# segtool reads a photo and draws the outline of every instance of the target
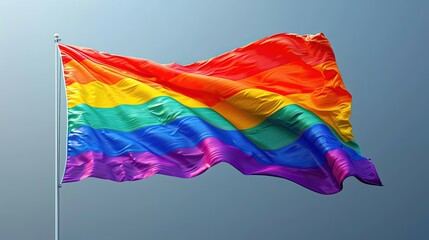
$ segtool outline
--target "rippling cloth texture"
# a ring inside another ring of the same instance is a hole
[[[63,63],[68,103],[68,155],[63,182],[71,182],[93,177],[121,182],[139,180],[158,174],[187,178],[197,176],[220,162],[227,162],[246,175],[268,175],[288,179],[319,193],[332,194],[341,190],[343,180],[349,176],[354,176],[364,183],[382,185],[372,162],[361,156],[358,145],[354,142],[349,118],[351,113],[351,96],[345,88],[338,70],[333,52],[324,34],[311,35],[279,34],[255,42],[213,58],[184,66],[175,63],[164,65],[144,59],[102,53],[92,49],[59,44]]]

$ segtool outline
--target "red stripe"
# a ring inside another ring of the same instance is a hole
[[[335,57],[328,41],[323,34],[318,34],[314,36],[287,34],[279,34],[259,40],[241,48],[236,49],[211,59],[198,62],[185,66],[180,65],[175,63],[167,65],[160,64],[144,59],[114,55],[106,53],[102,53],[92,49],[59,44],[64,64],[73,59],[79,62],[87,59],[96,63],[104,65],[144,77],[160,76],[165,80],[175,77],[181,73],[194,73],[234,80],[243,79],[276,67],[295,62],[313,67],[327,61],[335,61]]]
[[[174,63],[167,66],[171,68],[183,72],[200,74],[236,80],[243,79],[275,67],[281,66],[293,62],[299,62],[307,64],[311,66],[315,66],[327,61],[335,61],[335,57],[328,41],[323,34],[318,34],[314,36],[305,35],[301,36],[293,34],[282,33],[259,40],[244,47],[236,49],[211,59],[197,62],[189,65],[184,66]]]

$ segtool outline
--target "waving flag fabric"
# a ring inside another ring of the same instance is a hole
[[[372,162],[361,155],[358,145],[354,142],[349,119],[351,112],[351,96],[345,88],[338,70],[332,49],[323,34],[312,35],[278,34],[255,42],[213,58],[184,66],[175,63],[166,65],[143,59],[102,53],[91,49],[60,44],[68,102],[68,155],[63,182],[71,182],[93,177],[118,181],[134,181],[158,174],[187,178],[197,176],[220,162],[229,163],[245,175],[268,175],[288,179],[319,193],[332,194],[341,190],[343,180],[349,176],[354,176],[364,183],[382,185]]]

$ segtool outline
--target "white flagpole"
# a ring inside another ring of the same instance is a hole
[[[60,190],[61,186],[59,173],[60,171],[60,111],[60,90],[61,86],[59,82],[60,78],[60,70],[61,66],[60,66],[58,57],[59,51],[58,44],[61,40],[58,34],[54,34],[55,41],[54,39],[55,45],[55,219],[54,228],[55,240],[60,240]]]

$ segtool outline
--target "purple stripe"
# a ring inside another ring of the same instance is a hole
[[[150,152],[130,153],[120,156],[112,157],[100,152],[89,151],[76,156],[68,156],[67,166],[63,182],[72,182],[81,180],[88,177],[95,177],[119,182],[126,181],[132,181],[146,178],[156,174],[160,174],[185,178],[192,178],[202,173],[212,166],[220,162],[227,162],[246,175],[269,175],[288,179],[314,191],[325,194],[332,194],[338,192],[342,189],[342,181],[349,176],[355,176],[362,182],[375,185],[382,185],[372,163],[367,159],[357,161],[351,160],[346,152],[339,149],[329,151],[326,155],[328,165],[312,168],[298,168],[279,165],[266,165],[257,161],[250,155],[244,153],[238,149],[227,145],[216,138],[207,138],[195,147],[178,149],[165,155],[159,156]]]

